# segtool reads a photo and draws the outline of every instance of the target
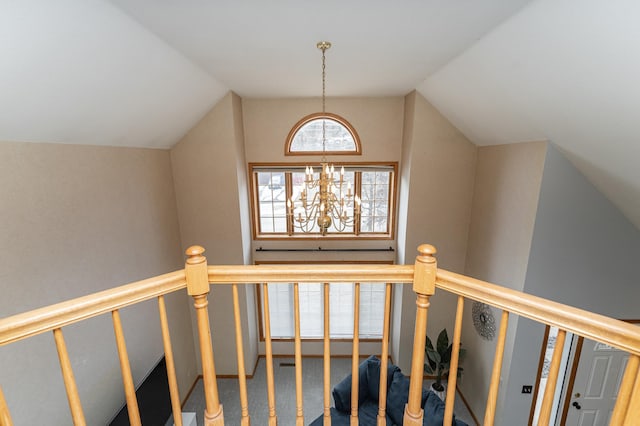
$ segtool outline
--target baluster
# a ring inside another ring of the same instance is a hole
[[[1,386],[0,389],[0,426],[13,426],[13,423],[11,417],[5,398]]]
[[[323,421],[323,426],[331,426],[330,407],[331,407],[330,392],[331,387],[330,378],[330,366],[331,362],[330,353],[330,283],[324,283],[324,333],[323,364],[324,362],[324,379],[323,402],[324,403],[323,412],[324,416]]]
[[[233,296],[233,302],[235,325],[236,342],[237,350],[238,373],[241,413],[241,426],[250,426],[250,419],[248,411],[248,403],[246,381],[246,376],[244,354],[243,348],[241,323],[239,302],[237,284],[232,284]]]
[[[556,339],[549,372],[539,416],[538,425],[541,426],[548,426],[553,406],[553,401],[560,368],[566,335],[566,330],[559,330]]]
[[[485,413],[484,426],[492,426],[495,419],[495,411],[499,389],[501,369],[502,365],[506,338],[509,315],[509,311],[502,311],[498,340],[494,357],[494,361]]]
[[[613,425],[622,424],[627,412],[634,384],[640,363],[640,356],[635,355],[631,355],[628,361],[618,394],[614,410],[610,422]]]
[[[444,424],[448,425],[452,423],[453,413],[454,408],[457,379],[458,366],[459,362],[460,345],[464,302],[464,297],[458,296],[455,324],[450,364],[446,398],[444,420]]]
[[[300,324],[299,290],[299,284],[294,282],[294,320],[295,338],[294,342],[295,360],[295,371],[296,393],[296,426],[304,426],[303,402],[302,381],[302,366],[301,347]]]
[[[352,353],[352,370],[351,401],[351,411],[350,422],[351,426],[358,426],[358,412],[359,390],[359,322],[360,300],[360,283],[356,282],[354,286],[354,321],[353,330]]]
[[[130,425],[140,426],[141,422],[137,400],[128,356],[127,352],[125,339],[122,327],[120,316],[118,310],[113,310],[112,314],[115,336],[120,362],[123,382]]]
[[[192,246],[186,250],[187,258],[185,267],[188,295],[193,296],[197,322],[202,365],[205,400],[204,426],[224,426],[223,408],[219,401],[219,397],[216,377],[214,357],[211,338],[208,309],[208,302],[209,284],[206,258],[203,254],[205,250],[199,246]]]
[[[175,368],[175,364],[173,354],[169,328],[168,323],[164,296],[160,295],[158,298],[159,311],[161,327],[165,357],[167,374],[170,393],[170,397],[174,422],[174,426],[182,426],[182,419],[181,406]]]
[[[86,425],[86,421],[84,415],[77,387],[67,349],[61,329],[58,328],[53,330],[54,337],[66,390],[69,405],[74,425]]]
[[[265,347],[266,356],[265,363],[267,386],[267,395],[269,411],[269,426],[277,426],[275,391],[273,365],[273,356],[270,323],[270,310],[269,305],[268,284],[263,282],[262,286],[263,290],[264,310]]]
[[[404,409],[404,426],[421,426],[423,422],[423,411],[421,407],[421,401],[424,370],[424,363],[428,309],[430,296],[434,294],[437,265],[435,256],[436,252],[435,247],[427,244],[418,247],[419,254],[416,258],[414,270],[414,276],[413,289],[416,294],[416,313],[409,394],[408,402]]]
[[[388,349],[390,329],[391,296],[391,283],[385,283],[385,298],[384,317],[382,343],[381,353],[380,378],[378,410],[377,421],[377,426],[386,426],[386,405],[387,389],[386,385],[387,381],[388,355]]]

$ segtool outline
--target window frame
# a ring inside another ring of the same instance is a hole
[[[336,114],[319,112],[310,114],[299,120],[292,128],[287,136],[285,146],[285,156],[304,156],[321,155],[325,154],[329,155],[362,155],[362,145],[358,134],[354,127],[344,118]],[[296,135],[303,126],[310,122],[319,119],[325,119],[334,121],[345,127],[351,135],[355,144],[355,150],[351,151],[291,151],[291,146]]]
[[[301,261],[298,260],[294,261],[256,261],[255,265],[302,264],[383,264],[392,265],[396,262],[382,260],[362,261]],[[256,306],[258,317],[259,342],[265,342],[263,313],[263,304],[262,283],[255,284],[256,294]],[[384,334],[384,317],[383,319],[383,335],[378,338],[359,338],[359,342],[382,342]],[[306,338],[301,336],[301,340],[305,342],[323,342],[323,337],[308,337]],[[293,342],[296,338],[271,337],[271,341],[276,342]],[[390,283],[392,285],[390,309],[390,321],[393,317],[393,304],[394,296],[393,287],[394,283]],[[353,338],[330,338],[330,342],[353,342]],[[375,285],[385,286],[389,283],[380,282]],[[392,336],[390,332],[389,338]]]
[[[393,240],[395,236],[396,216],[396,205],[398,193],[398,162],[335,162],[331,163],[337,168],[344,166],[347,169],[388,168],[391,173],[389,187],[387,226],[387,232],[372,232],[344,233],[328,233],[323,236],[319,233],[307,233],[297,232],[289,234],[292,218],[287,218],[287,231],[279,233],[261,233],[260,226],[259,195],[258,191],[257,172],[270,170],[285,172],[284,182],[286,199],[290,198],[292,194],[292,184],[291,173],[304,170],[306,166],[310,165],[319,170],[320,162],[306,163],[296,162],[294,163],[248,163],[248,176],[251,201],[251,212],[253,240],[316,240],[320,238],[334,240]],[[357,187],[354,186],[354,193],[361,194],[360,189],[362,184],[361,179],[355,178]],[[360,228],[359,222],[356,228]]]

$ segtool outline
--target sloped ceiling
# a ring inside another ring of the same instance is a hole
[[[206,0],[7,0],[0,3],[0,140],[92,144],[163,148],[171,147],[230,89],[245,97],[319,96],[321,90],[320,55],[314,44],[323,38],[335,44],[327,54],[327,96],[369,96],[402,95],[416,88],[478,146],[545,139],[555,144],[640,228],[640,151],[638,118],[640,109],[640,24],[640,3],[635,0],[411,0],[393,3],[381,0],[307,2],[296,0],[259,1]]]
[[[476,144],[486,145],[538,140],[548,140],[556,144],[594,185],[600,189],[640,229],[640,81],[640,2],[633,0],[538,0],[527,6],[423,82],[417,89]]]
[[[165,148],[171,146],[229,90],[213,77],[110,3],[99,0],[2,0],[0,7],[0,140]]]

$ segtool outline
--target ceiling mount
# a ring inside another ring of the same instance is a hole
[[[331,43],[327,41],[319,41],[317,44],[317,48],[323,51],[324,51],[330,48],[331,47]]]

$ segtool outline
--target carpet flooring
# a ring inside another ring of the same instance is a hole
[[[296,406],[295,393],[295,371],[293,358],[274,358],[274,370],[276,393],[276,410],[279,425],[286,426],[295,425]],[[303,404],[305,424],[309,424],[323,412],[323,358],[303,358]],[[268,409],[266,391],[265,360],[260,358],[253,379],[247,379],[247,389],[249,405],[249,411],[252,425],[268,425]],[[238,385],[238,379],[222,379],[218,378],[219,393],[224,412],[225,424],[230,425],[239,425],[241,416]],[[198,425],[203,425],[203,414],[205,405],[202,380],[199,379],[183,408],[183,412],[196,412]],[[332,358],[331,367],[331,384],[332,388],[351,372],[351,360],[347,358]],[[476,425],[459,395],[456,395],[455,409],[456,417],[471,425]],[[173,425],[171,418],[166,425]]]

